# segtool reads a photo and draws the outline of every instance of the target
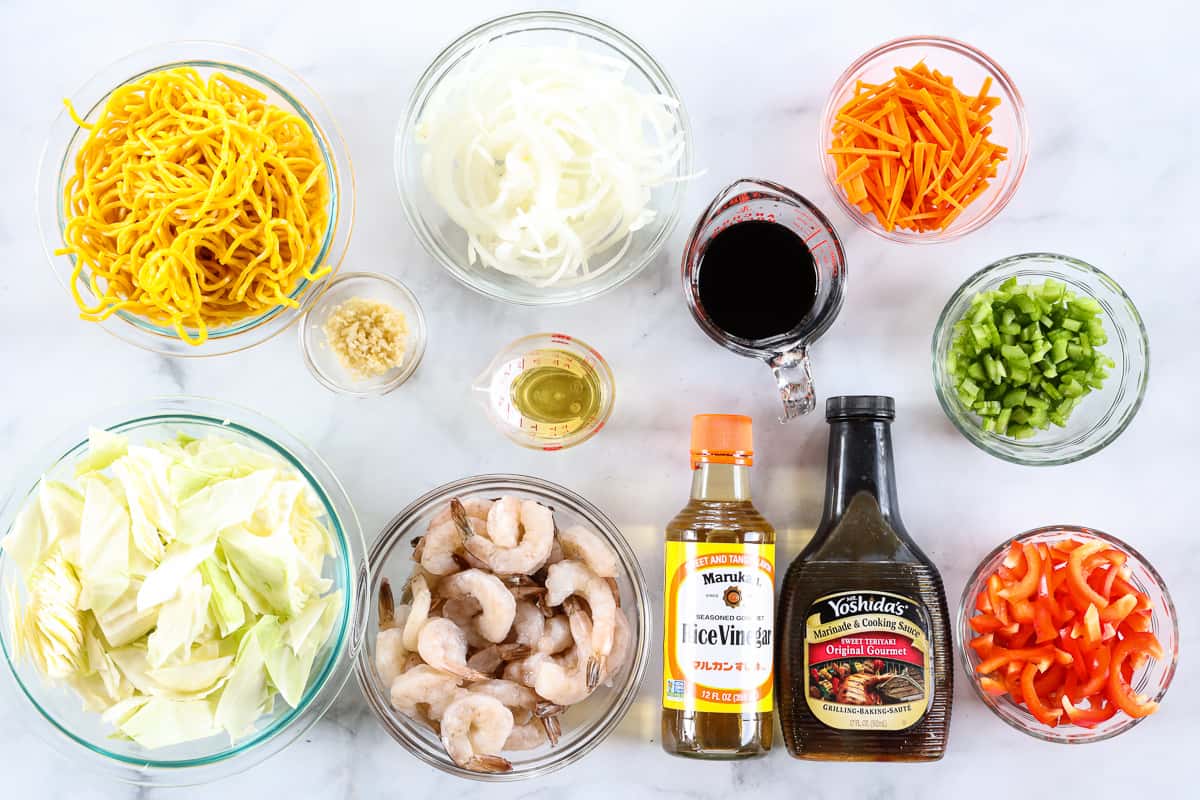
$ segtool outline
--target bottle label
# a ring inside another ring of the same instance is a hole
[[[901,595],[869,590],[830,594],[814,601],[806,614],[804,654],[805,693],[810,711],[825,725],[840,730],[903,730],[919,722],[928,709],[933,692],[929,618],[923,604]]]
[[[665,560],[664,708],[698,712],[763,713],[773,711],[774,544],[667,542]]]

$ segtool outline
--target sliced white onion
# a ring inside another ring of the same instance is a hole
[[[634,233],[654,221],[657,212],[650,206],[653,187],[674,181],[674,170],[683,157],[686,140],[671,112],[676,103],[671,97],[638,90],[626,83],[627,64],[573,47],[524,47],[487,43],[473,50],[433,93],[417,128],[417,140],[425,146],[421,166],[427,187],[448,216],[468,234],[468,261],[515,276],[539,287],[590,280],[612,268],[629,251]]]

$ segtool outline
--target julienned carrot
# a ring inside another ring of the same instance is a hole
[[[992,111],[1000,102],[1000,98],[988,95],[992,79],[986,79],[976,95],[964,95],[950,77],[921,63],[909,69],[896,66],[893,77],[880,85],[857,81],[854,96],[840,108],[833,127],[834,141],[828,151],[837,165],[837,181],[851,202],[866,214],[873,214],[887,231],[899,228],[920,232],[945,229],[972,202],[985,192],[1007,154],[1007,149],[990,142]]]

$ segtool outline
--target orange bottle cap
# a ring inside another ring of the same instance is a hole
[[[741,415],[701,414],[693,417],[691,440],[691,461],[693,470],[701,463],[731,464],[749,466],[753,464],[752,421],[750,417]]]

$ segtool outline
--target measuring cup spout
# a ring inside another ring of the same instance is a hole
[[[768,361],[776,380],[785,412],[780,418],[780,422],[786,422],[813,411],[816,405],[815,392],[810,363],[806,344],[800,344],[777,354]]]

